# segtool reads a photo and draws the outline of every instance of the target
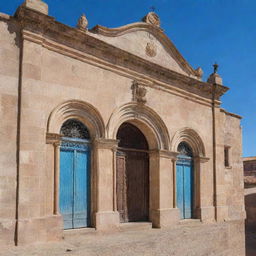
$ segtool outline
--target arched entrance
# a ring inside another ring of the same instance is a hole
[[[64,229],[88,227],[90,224],[90,135],[88,130],[83,123],[75,119],[68,119],[62,126],[60,131],[62,136],[60,151],[60,170],[59,193],[59,209],[64,221]]]
[[[148,143],[143,133],[135,126],[126,122],[119,127],[117,134],[117,138],[119,141],[117,155],[117,166],[116,170],[117,176],[117,209],[120,215],[120,222],[148,221],[149,215],[149,164]]]
[[[193,165],[194,167],[193,160],[193,155],[192,150],[189,145],[185,142],[181,142],[178,146],[178,150],[179,154],[178,156],[176,169],[177,171],[176,177],[177,187],[177,205],[180,210],[180,215],[181,219],[189,219],[193,217],[193,202],[194,178]]]

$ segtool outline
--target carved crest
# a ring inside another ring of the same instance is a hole
[[[139,84],[137,81],[134,81],[131,88],[133,93],[133,101],[137,101],[139,103],[144,103],[142,104],[146,103],[146,96],[145,98],[147,91],[147,90],[144,86],[140,85]]]
[[[88,21],[84,13],[79,19],[78,22],[77,27],[82,30],[87,30],[88,25]]]
[[[144,18],[143,20],[147,23],[148,23],[155,26],[160,27],[160,20],[159,16],[155,13],[153,12],[149,12]]]
[[[146,48],[146,54],[151,57],[155,57],[157,53],[157,49],[156,45],[152,42],[148,42]]]
[[[195,70],[196,74],[196,75],[198,78],[202,78],[203,74],[203,71],[201,67],[200,67]]]

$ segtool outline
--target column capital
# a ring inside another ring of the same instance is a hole
[[[205,163],[209,161],[210,159],[210,158],[203,156],[196,156],[193,158],[201,163]]]
[[[46,143],[49,144],[53,144],[57,146],[61,145],[60,144],[62,135],[53,133],[47,133],[46,136]]]
[[[93,145],[97,148],[103,149],[107,149],[116,150],[117,149],[119,140],[110,139],[98,138],[93,141]]]
[[[155,149],[156,150],[152,150],[151,149],[150,154],[155,154],[162,158],[168,158],[175,161],[176,160],[179,153],[177,152],[175,152],[167,150],[163,150]]]

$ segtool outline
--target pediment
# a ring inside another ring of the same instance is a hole
[[[105,42],[121,49],[135,55],[147,60],[148,61],[159,65],[184,75],[190,76],[200,80],[201,78],[201,71],[198,70],[194,70],[182,56],[168,37],[163,33],[162,29],[157,26],[152,25],[145,22],[139,22],[116,28],[109,28],[98,25],[91,30],[92,34],[96,37]]]

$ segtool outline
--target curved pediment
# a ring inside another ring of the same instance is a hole
[[[194,70],[182,56],[168,37],[164,34],[162,29],[158,26],[144,22],[137,22],[120,27],[116,28],[109,28],[102,26],[98,25],[90,31],[93,32],[94,36],[114,46],[138,56],[143,58],[149,61],[162,66],[169,69],[188,76],[201,79],[202,74],[200,69]]]

